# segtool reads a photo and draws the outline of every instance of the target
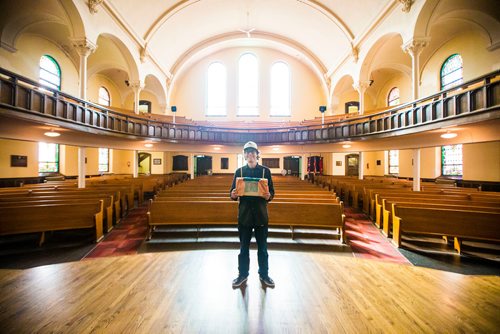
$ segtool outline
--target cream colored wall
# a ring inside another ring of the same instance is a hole
[[[66,145],[60,145],[60,173],[66,176],[74,176],[78,175],[78,147]]]
[[[130,150],[113,150],[112,159],[112,163],[113,169],[110,171],[115,174],[133,174],[134,151]]]
[[[340,96],[338,98],[338,104],[333,105],[333,113],[334,115],[341,114],[345,114],[345,103],[353,101],[359,101],[359,95],[357,91],[353,90],[352,91],[348,91],[344,93]]]
[[[379,91],[376,98],[376,104],[374,109],[378,109],[383,108],[388,106],[387,101],[390,90],[395,87],[398,87],[400,92],[400,104],[402,104],[411,101],[411,79],[401,73],[398,75],[389,79],[388,81],[384,83],[382,87]]]
[[[217,52],[204,58],[183,73],[174,86],[169,105],[176,105],[178,109],[177,115],[198,120],[230,121],[252,119],[277,121],[282,120],[297,120],[310,119],[320,115],[318,109],[319,105],[326,105],[326,96],[316,75],[305,65],[294,58],[274,50],[265,48],[232,48]],[[257,56],[259,67],[259,97],[260,117],[236,117],[237,108],[238,84],[238,77],[237,73],[239,56],[247,52],[253,53]],[[291,117],[269,117],[270,103],[270,71],[273,64],[280,60],[285,61],[291,68]],[[220,61],[226,66],[227,74],[227,117],[205,117],[206,93],[206,72],[209,65],[216,61]]]
[[[433,94],[440,90],[440,70],[443,63],[450,55],[458,53],[462,56],[463,62],[463,77],[465,82],[500,68],[500,48],[490,52],[486,48],[488,44],[487,39],[476,31],[465,31],[450,40],[441,47],[425,62],[421,60],[422,64],[420,95],[422,97]]]
[[[332,167],[332,171],[331,175],[341,175],[341,176],[345,175],[345,156],[349,154],[350,153],[333,153],[332,156],[332,162],[333,166]],[[336,161],[340,161],[342,162],[341,166],[336,166]]]
[[[163,110],[160,109],[159,103],[157,97],[153,94],[148,91],[147,91],[142,90],[140,94],[140,100],[146,100],[151,101],[152,106],[151,107],[152,113],[159,114],[164,114]],[[134,108],[134,94],[129,93],[125,98],[124,101],[123,108],[131,110],[135,109]]]
[[[30,177],[34,177],[38,176],[38,143],[34,142],[28,142],[0,139],[0,178]],[[10,163],[11,161],[11,155],[16,155],[27,156],[27,167],[11,167]]]
[[[0,47],[0,66],[18,74],[22,75],[38,82],[39,78],[39,66],[40,58],[44,55],[50,55],[57,61],[61,69],[61,91],[75,96],[79,96],[78,83],[78,71],[74,64],[61,49],[51,42],[36,35],[28,34],[22,34],[18,39],[16,44],[17,52],[11,53]]]
[[[100,74],[96,74],[91,76],[88,80],[87,89],[87,97],[90,102],[98,103],[99,99],[99,88],[102,86],[106,88],[110,94],[111,102],[112,107],[122,108],[122,96],[118,87],[114,82],[107,77]]]
[[[163,152],[148,152],[151,153],[151,160],[152,158],[151,165],[151,174],[164,174],[164,166],[166,162],[163,156]],[[159,165],[154,165],[154,159],[161,159],[161,164]]]
[[[375,152],[363,152],[364,166],[364,176],[383,176],[385,168],[384,163],[384,151],[377,151]],[[380,165],[377,165],[377,160],[380,160]]]
[[[500,182],[500,142],[493,142],[491,143],[483,143],[463,145],[463,179],[474,181],[478,180],[485,181],[491,181]]]
[[[98,161],[99,155],[98,148],[94,148],[88,147],[85,149],[86,163],[86,175],[96,175],[100,174],[99,169],[98,171],[99,163],[99,159]]]
[[[433,147],[429,148],[424,148],[420,150],[420,168],[421,178],[435,178],[441,175],[440,147]],[[413,167],[412,163],[413,157],[413,150],[399,150],[399,177],[406,177],[410,178],[413,177]]]

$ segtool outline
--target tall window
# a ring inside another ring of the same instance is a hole
[[[39,166],[39,173],[52,172],[59,172],[59,144],[46,143],[40,142],[38,146],[39,146],[38,158]]]
[[[207,99],[206,116],[227,116],[226,104],[227,78],[226,67],[222,63],[218,62],[211,63],[208,68],[207,79]]]
[[[399,150],[390,150],[389,153],[389,174],[399,174]]]
[[[110,106],[110,95],[107,89],[106,88],[101,86],[99,89],[99,98],[98,103],[105,106]]]
[[[107,148],[99,148],[99,154],[98,165],[99,163],[98,170],[100,172],[109,172],[109,149]]]
[[[440,76],[441,80],[441,89],[443,90],[461,84],[463,81],[463,64],[462,57],[458,54],[453,54],[445,60],[441,68]]]
[[[388,95],[388,97],[387,102],[388,106],[394,106],[399,104],[400,102],[400,95],[399,88],[397,87],[395,87],[391,89]]]
[[[40,84],[59,90],[61,86],[61,72],[60,67],[54,58],[47,55],[45,55],[40,58],[39,81]]]
[[[271,115],[276,116],[291,116],[290,105],[290,93],[291,89],[290,70],[288,65],[283,62],[277,62],[272,66],[271,71]]]
[[[239,91],[238,102],[238,115],[243,116],[258,116],[259,112],[258,99],[258,66],[257,57],[249,52],[240,57],[239,62],[239,83],[238,87]]]
[[[442,176],[459,176],[463,175],[463,166],[462,145],[460,144],[456,145],[442,146]]]

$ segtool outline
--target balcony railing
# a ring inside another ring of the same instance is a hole
[[[426,129],[440,128],[445,121],[463,119],[462,124],[499,117],[496,111],[500,110],[500,70],[467,82],[461,85],[409,103],[381,112],[330,123],[295,127],[263,128],[255,129],[214,127],[164,122],[133,115],[127,115],[43,86],[37,82],[0,68],[0,114],[5,112],[14,113],[14,117],[27,118],[36,115],[43,117],[45,122],[50,123],[52,119],[64,124],[71,124],[117,134],[171,141],[189,143],[230,144],[241,143],[251,140],[264,144],[294,144],[336,142],[354,140],[364,137],[382,137],[401,131],[408,133],[420,131],[419,127],[426,126]]]

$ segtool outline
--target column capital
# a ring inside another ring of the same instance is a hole
[[[366,89],[370,86],[371,82],[370,80],[365,80],[367,81],[358,81],[354,83],[353,83],[352,87],[359,93],[364,93]]]
[[[73,47],[80,56],[86,57],[88,56],[96,50],[97,46],[92,42],[86,38],[75,38],[70,40]]]
[[[351,56],[352,56],[355,63],[357,63],[359,58],[359,47],[352,45],[351,46]]]
[[[402,47],[403,51],[407,53],[412,57],[418,56],[421,52],[428,44],[430,40],[430,37],[422,37],[420,38],[414,38],[408,41],[402,45]]]
[[[129,81],[129,85],[134,91],[136,90],[140,90],[144,89],[145,85],[143,81],[138,80],[136,81]]]
[[[406,13],[410,12],[411,6],[413,4],[414,0],[398,0],[402,5],[403,6],[402,11]]]
[[[88,2],[89,10],[91,14],[94,14],[98,12],[98,6],[99,6],[105,1],[103,0],[89,0]]]

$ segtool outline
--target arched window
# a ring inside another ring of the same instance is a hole
[[[387,102],[388,106],[394,106],[399,104],[400,102],[400,95],[399,88],[397,87],[395,87],[391,89],[388,95]]]
[[[390,150],[389,153],[389,174],[399,174],[399,150]]]
[[[221,62],[215,62],[209,65],[207,73],[207,97],[206,116],[227,116],[226,104],[227,80],[226,68]]]
[[[240,57],[239,62],[239,83],[238,88],[239,92],[238,97],[238,115],[243,116],[258,116],[259,112],[258,99],[258,66],[257,57],[249,52]]]
[[[460,144],[456,145],[452,145],[442,146],[442,176],[459,176],[463,175],[463,166],[462,145]]]
[[[98,103],[105,106],[110,106],[111,102],[110,99],[110,95],[108,91],[105,87],[101,86],[99,89],[99,98]]]
[[[109,172],[109,149],[107,148],[99,148],[98,153],[99,151],[98,166],[98,171],[101,172]]]
[[[453,54],[445,60],[441,68],[440,74],[441,84],[441,90],[447,89],[460,84],[463,82],[463,64],[462,57],[458,54]]]
[[[58,144],[39,142],[38,149],[39,147],[38,155],[39,173],[54,172],[59,172],[59,146]]]
[[[290,71],[289,66],[283,62],[277,62],[272,66],[271,71],[271,116],[291,116],[290,105],[291,88]]]
[[[60,67],[54,58],[48,55],[45,55],[40,58],[39,81],[40,84],[59,90],[61,86],[61,72]]]

